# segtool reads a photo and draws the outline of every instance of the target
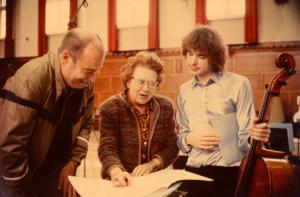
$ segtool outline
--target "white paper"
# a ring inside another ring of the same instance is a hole
[[[213,180],[193,173],[182,170],[160,170],[162,171],[155,172],[145,176],[139,177],[133,177],[133,181],[132,185],[125,187],[114,187],[110,180],[97,179],[69,176],[69,180],[79,195],[83,197],[97,197],[101,196],[110,197],[117,197],[122,196],[126,197],[128,196],[133,197],[137,197],[148,196],[153,193],[157,194],[159,190],[163,191],[167,189],[171,184],[177,181],[184,180],[194,180],[211,181]],[[177,187],[171,187],[175,190]]]

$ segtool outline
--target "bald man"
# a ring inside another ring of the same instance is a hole
[[[93,122],[92,116],[93,110],[93,87],[95,72],[101,68],[105,54],[103,44],[99,36],[93,32],[81,29],[73,29],[66,34],[57,53],[49,52],[43,56],[30,61],[20,68],[12,78],[8,79],[4,87],[0,92],[0,189],[0,196],[11,197],[44,196],[76,196],[75,192],[68,181],[67,177],[74,174],[81,161],[86,155],[89,136]]]

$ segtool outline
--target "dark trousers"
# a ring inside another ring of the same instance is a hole
[[[233,197],[235,192],[237,182],[237,178],[239,167],[231,167],[211,166],[203,166],[199,168],[186,167],[185,170],[210,178],[214,180],[213,182],[201,181],[184,181],[178,190],[184,191],[188,191],[188,197],[197,197],[201,196],[210,197]]]
[[[5,182],[1,176],[0,181],[0,197],[62,197],[61,192],[58,188],[58,182],[61,169],[61,167],[59,167],[56,169],[44,176],[40,176],[36,175],[31,178],[24,178],[28,180],[24,180],[23,183],[22,183],[17,186],[8,186]]]

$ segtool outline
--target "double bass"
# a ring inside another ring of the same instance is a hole
[[[288,153],[279,151],[263,149],[261,143],[253,139],[251,142],[249,151],[242,161],[239,170],[238,180],[235,197],[278,197],[284,196],[289,197],[298,195],[299,189],[296,182],[296,176],[295,172],[296,166],[290,163],[286,158]],[[295,61],[292,55],[287,53],[283,53],[276,58],[276,66],[281,69],[272,79],[266,87],[258,116],[258,123],[266,122],[267,109],[273,96],[279,96],[281,87],[286,84],[286,80],[296,72],[295,67]]]

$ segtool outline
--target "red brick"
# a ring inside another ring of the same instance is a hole
[[[113,94],[107,93],[96,92],[95,95],[95,102],[94,104],[95,108],[99,107],[102,103],[104,101]]]
[[[115,75],[113,76],[117,75],[117,77],[120,73],[120,68],[124,65],[126,64],[126,60],[125,59],[123,60],[116,60],[106,61],[104,64],[102,69],[100,70],[100,74],[101,76],[106,75]]]
[[[95,89],[96,91],[105,92],[109,92],[109,78],[107,77],[104,78],[100,77],[96,77],[95,82]]]
[[[124,90],[123,84],[122,83],[119,77],[113,77],[111,80],[111,92],[115,94],[116,94]]]
[[[108,98],[114,94],[100,94],[99,98],[100,102],[100,104]]]

